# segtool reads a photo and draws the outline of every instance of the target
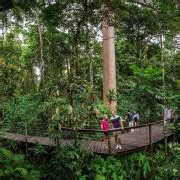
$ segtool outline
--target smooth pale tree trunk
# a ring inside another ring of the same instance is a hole
[[[115,58],[115,54],[114,35],[114,27],[109,26],[108,24],[104,22],[103,29],[102,28],[103,38],[103,100],[106,106],[110,108],[111,109],[116,111],[116,107],[117,105],[116,101],[112,101],[110,104],[107,98],[107,93],[108,95],[109,90],[115,90],[116,92],[116,73]]]
[[[40,58],[41,62],[39,63],[41,63],[40,67],[41,75],[40,73],[41,78],[41,80],[44,75],[45,67],[44,53],[44,49],[43,34],[43,28],[39,20],[39,14],[38,9],[32,9],[32,10],[35,15],[37,25],[39,37],[40,45]]]

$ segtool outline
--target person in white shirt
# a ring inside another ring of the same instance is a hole
[[[136,112],[134,112],[133,121],[134,119],[134,125],[137,126],[138,124],[139,118],[139,114]]]

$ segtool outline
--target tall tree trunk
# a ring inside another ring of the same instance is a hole
[[[4,102],[5,100],[5,96],[6,98],[5,94],[5,90],[4,85],[5,87],[5,82],[4,78],[0,78],[0,102]],[[4,106],[2,106],[4,105],[0,106],[0,122],[3,121],[4,113]],[[0,72],[2,76],[3,70],[3,65],[4,67],[3,62],[0,66]],[[6,61],[2,58],[0,58],[0,61],[4,62]]]
[[[33,12],[34,12],[37,24],[38,31],[40,44],[40,58],[41,62],[40,63],[42,64],[40,64],[41,80],[44,75],[45,68],[44,53],[44,49],[43,34],[43,28],[39,20],[39,17],[38,10],[33,10]]]
[[[115,58],[115,54],[114,35],[114,27],[109,26],[106,20],[103,25],[102,34],[103,32],[103,100],[106,106],[116,111],[116,107],[117,105],[116,101],[112,101],[110,104],[107,98],[107,96],[110,90],[114,90],[116,93],[116,75]]]
[[[87,50],[87,56],[89,63],[89,80],[90,88],[93,89],[93,53],[91,49],[90,48],[89,42],[88,41],[86,46]]]

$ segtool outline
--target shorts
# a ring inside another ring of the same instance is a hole
[[[113,131],[113,136],[118,138],[118,137],[121,133],[122,132],[115,131],[114,133]]]
[[[129,127],[133,127],[134,123],[133,125],[133,121],[129,121]]]

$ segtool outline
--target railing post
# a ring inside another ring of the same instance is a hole
[[[109,154],[111,154],[111,142],[109,137],[108,139],[108,146]]]
[[[78,128],[74,127],[74,131],[75,143],[75,147],[77,147],[77,129]]]
[[[150,153],[152,153],[152,126],[153,125],[149,124],[149,141],[150,149]]]
[[[175,120],[176,120],[174,116],[173,122],[174,126],[173,133],[173,143],[177,142],[176,141],[176,133]]]
[[[164,138],[164,144],[165,156],[167,156],[167,136],[166,131],[166,127],[165,125],[163,130]]]
[[[25,122],[25,147],[26,157],[28,154],[28,150],[27,137],[27,133],[28,135],[27,130],[27,124]]]

